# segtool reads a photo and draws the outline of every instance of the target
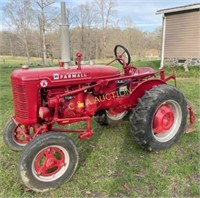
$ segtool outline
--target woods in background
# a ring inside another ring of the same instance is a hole
[[[147,56],[159,56],[161,41],[161,29],[157,29],[152,32],[144,32],[134,27],[134,23],[130,18],[120,19],[117,15],[117,0],[94,0],[93,2],[81,4],[75,7],[66,2],[67,9],[69,17],[70,27],[71,52],[72,58],[78,50],[83,53],[85,60],[106,58],[113,56],[113,49],[116,44],[121,44],[127,47],[132,55],[141,58]],[[60,14],[60,5],[57,0],[9,0],[4,8],[4,27],[0,34],[0,55],[21,56],[26,56],[29,64],[31,63],[31,57],[41,57],[43,64],[47,64],[47,59],[59,58],[60,54],[59,34]]]

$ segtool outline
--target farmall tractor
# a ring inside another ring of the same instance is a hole
[[[70,179],[76,171],[79,159],[77,150],[75,145],[71,138],[65,134],[69,132],[73,132],[78,133],[81,140],[92,137],[91,119],[95,117],[96,121],[101,125],[106,125],[118,123],[128,118],[132,127],[132,133],[135,140],[142,148],[148,151],[157,151],[171,147],[180,137],[186,128],[187,116],[189,111],[191,124],[194,122],[194,116],[183,95],[176,87],[166,84],[170,80],[176,80],[175,73],[169,77],[165,77],[164,70],[156,71],[149,67],[143,67],[137,68],[130,64],[131,59],[128,50],[121,45],[117,45],[114,49],[115,59],[110,63],[106,65],[81,65],[81,53],[77,53],[77,65],[67,68],[63,67],[63,62],[60,63],[60,67],[30,69],[26,67],[12,71],[11,78],[14,107],[14,114],[5,128],[4,139],[8,146],[12,149],[18,151],[22,150],[19,165],[19,172],[22,180],[25,185],[32,190],[42,192],[59,186]],[[69,124],[78,122],[85,121],[87,125],[86,129],[74,129],[68,128]],[[122,73],[116,68],[110,65],[113,61],[117,61],[122,65],[123,69]]]
[[[187,103],[182,93],[175,87],[167,84],[167,80],[176,79],[174,74],[166,78],[164,74],[164,69],[158,72],[149,67],[143,67],[137,68],[130,64],[130,56],[128,51],[121,45],[117,45],[114,49],[115,57],[114,61],[119,61],[122,65],[123,69],[123,73],[113,66],[107,65],[81,66],[81,53],[77,53],[77,65],[66,69],[63,66],[52,68],[30,69],[26,68],[19,69],[12,72],[11,76],[14,104],[14,115],[8,123],[5,129],[4,137],[5,141],[10,148],[17,151],[22,150],[19,167],[19,171],[24,184],[35,191],[45,191],[49,189],[54,188],[69,180],[76,170],[78,163],[78,153],[75,145],[71,139],[62,132],[75,132],[80,134],[78,138],[83,139],[92,137],[91,120],[93,116],[102,125],[107,125],[121,121],[128,117],[132,126],[132,133],[137,143],[144,149],[150,151],[157,151],[168,148],[178,140],[185,130],[188,111],[193,119],[191,108],[188,110]],[[58,126],[66,125],[84,120],[87,124],[86,129],[64,129]],[[158,73],[161,78],[155,78]]]

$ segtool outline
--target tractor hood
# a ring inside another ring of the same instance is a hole
[[[81,83],[89,83],[99,81],[97,80],[112,78],[120,76],[120,73],[118,69],[112,66],[104,65],[97,65],[93,66],[82,66],[80,71],[77,68],[77,66],[73,66],[67,69],[63,67],[56,67],[40,68],[28,69],[30,68],[25,68],[14,70],[11,75],[11,79],[13,80],[22,81],[41,81],[46,82],[47,85],[55,86],[59,86],[59,84],[61,84],[65,83],[65,85],[69,85]]]

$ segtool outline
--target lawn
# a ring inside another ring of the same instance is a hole
[[[197,121],[195,125],[193,133],[184,134],[178,143],[169,149],[161,152],[155,152],[151,153],[143,151],[134,141],[130,132],[131,129],[129,123],[124,123],[117,127],[102,127],[92,121],[94,136],[88,140],[79,141],[76,135],[71,135],[76,144],[80,158],[78,169],[73,177],[70,181],[59,188],[45,193],[37,193],[29,190],[23,186],[18,174],[18,167],[19,153],[11,151],[3,142],[3,129],[7,121],[13,112],[11,89],[9,77],[10,73],[16,66],[10,65],[10,67],[1,65],[0,70],[0,86],[1,90],[0,99],[0,189],[0,197],[71,197],[199,197],[200,193],[199,184],[200,180],[199,165],[199,149],[200,106],[200,89],[199,70],[195,69],[186,74],[182,71],[178,71],[178,86],[183,92],[189,103],[192,105],[197,117]]]

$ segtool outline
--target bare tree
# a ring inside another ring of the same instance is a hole
[[[30,52],[29,38],[29,34],[31,30],[33,23],[33,10],[31,6],[31,1],[29,0],[12,0],[8,2],[5,7],[4,12],[7,20],[8,26],[10,29],[10,31],[15,32],[16,36],[17,35],[19,42],[19,47],[21,44],[21,46],[24,50],[28,60],[29,65],[31,63]],[[13,54],[13,50],[12,41],[10,38],[8,45],[10,46],[10,50],[11,54]]]
[[[38,17],[40,30],[42,43],[42,51],[43,57],[42,55],[43,60],[43,64],[47,64],[47,43],[46,38],[47,24],[47,20],[48,20],[46,15],[45,14],[45,9],[48,8],[48,7],[56,2],[56,0],[36,0],[36,2],[40,10],[40,15]]]
[[[144,57],[147,51],[156,49],[158,52],[160,48],[160,40],[161,32],[159,28],[153,32],[147,32],[145,33],[133,26],[135,22],[128,18],[122,20],[117,17],[113,18],[116,4],[116,0],[93,0],[93,3],[84,3],[73,8],[68,5],[68,11],[70,19],[71,48],[73,52],[82,51],[85,59],[112,57],[113,55],[113,47],[118,43],[126,46],[134,57]],[[56,0],[9,0],[5,8],[5,19],[8,24],[6,31],[0,32],[0,54],[13,56],[18,55],[22,56],[27,55],[29,64],[31,61],[29,56],[35,56],[42,57],[45,64],[47,63],[47,58],[50,53],[54,57],[59,58],[60,53],[59,38],[59,25],[60,13],[57,7],[53,6]],[[123,24],[123,29],[118,25],[115,24]],[[39,22],[40,26],[38,26],[38,18]]]
[[[92,28],[94,28],[94,26],[96,19],[96,14],[93,4],[90,4],[86,3],[88,4],[83,4],[79,5],[75,10],[74,8],[74,16],[75,20],[74,21],[77,27],[77,29],[80,33],[80,37],[75,39],[79,41],[78,45],[79,44],[80,45],[80,49],[83,53],[84,54],[84,58],[94,58],[93,55],[95,55],[91,52],[93,52],[92,46],[93,44],[92,39],[93,41],[94,37],[92,33]]]
[[[106,35],[108,26],[110,22],[111,18],[112,14],[113,16],[114,9],[116,5],[116,1],[114,0],[95,0],[95,2],[97,6],[97,10],[99,11],[101,24],[102,32],[102,38],[103,36],[102,42],[103,40],[102,46],[102,50],[103,58],[105,58],[106,44],[107,37]]]

